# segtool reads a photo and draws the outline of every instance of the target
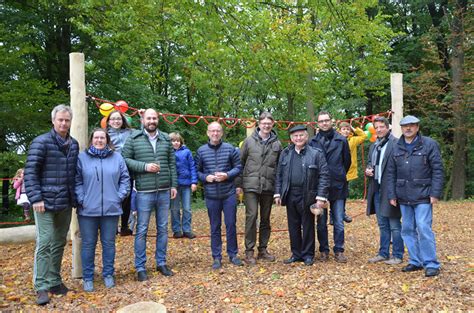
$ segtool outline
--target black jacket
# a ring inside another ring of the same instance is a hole
[[[304,206],[307,207],[316,202],[316,196],[327,198],[330,179],[328,167],[323,153],[319,150],[306,145],[306,146],[301,152],[303,155],[303,167],[304,183],[303,187],[304,195]],[[292,158],[295,152],[294,145],[290,145],[282,151],[278,164],[275,188],[275,194],[280,194],[282,205],[286,205],[286,201],[288,197],[290,179],[291,175],[292,162]]]
[[[330,175],[329,200],[333,201],[334,200],[346,199],[348,196],[348,183],[346,177],[347,172],[351,165],[351,158],[349,146],[346,138],[338,133],[336,131],[327,150],[322,143],[324,137],[319,133],[310,140],[309,145],[319,149],[324,153],[329,170]]]
[[[405,146],[405,141],[403,136],[399,139],[393,150],[392,156],[388,164],[388,195],[389,199],[397,199],[400,204],[411,205],[426,203],[430,203],[430,197],[441,198],[443,189],[444,173],[440,150],[437,142],[428,137],[419,135],[418,141],[411,154],[408,151]]]
[[[55,130],[49,132],[41,135],[34,139],[29,149],[25,169],[25,185],[27,196],[32,204],[43,201],[46,210],[53,211],[60,211],[76,205],[76,199],[74,190],[76,167],[79,150],[79,146],[77,141],[71,137],[71,142],[68,149],[61,148],[57,140]]]

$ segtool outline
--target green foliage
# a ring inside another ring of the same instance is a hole
[[[10,152],[0,152],[0,177],[5,178],[11,178],[15,175],[16,171],[20,168],[24,168],[26,159],[26,155],[20,155],[16,153]]]

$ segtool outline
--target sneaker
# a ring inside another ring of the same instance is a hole
[[[256,260],[254,256],[254,251],[246,251],[245,253],[246,255],[244,260],[247,264],[252,265],[256,265]]]
[[[390,265],[394,265],[401,264],[403,262],[402,259],[394,257],[393,257],[388,260],[384,261],[384,263]]]
[[[349,223],[351,223],[353,219],[351,218],[353,217],[351,217],[346,214],[345,213],[343,218],[344,222]]]
[[[308,258],[304,260],[304,264],[307,266],[312,266],[314,263],[314,259],[312,258]]]
[[[344,254],[343,252],[336,252],[335,254],[335,258],[336,262],[341,263],[345,263],[347,262],[347,258]]]
[[[36,303],[39,305],[47,305],[45,304],[49,303],[50,299],[47,291],[43,290],[37,292],[37,298]]]
[[[138,272],[137,273],[137,280],[142,282],[143,281],[149,280],[148,279],[146,271],[140,271]]]
[[[386,257],[384,257],[380,255],[376,255],[376,256],[369,259],[368,262],[371,263],[375,263],[383,261],[387,261],[389,259]]]
[[[215,270],[217,270],[221,268],[222,267],[221,260],[217,258],[216,257],[213,261],[212,265],[212,269]]]
[[[274,262],[276,260],[275,256],[271,255],[267,250],[268,249],[261,249],[263,250],[259,250],[258,254],[257,259],[262,260],[269,262]]]
[[[104,278],[104,283],[106,288],[111,288],[115,287],[115,283],[114,278],[113,276],[107,276],[105,277]]]
[[[62,282],[61,284],[51,287],[49,291],[53,294],[58,295],[66,295],[69,290]]]
[[[173,238],[177,239],[182,238],[183,238],[183,233],[181,232],[174,232],[173,234]]]
[[[94,287],[93,282],[92,280],[88,281],[90,280],[84,280],[83,283],[83,290],[86,292],[92,292],[94,291]]]
[[[329,260],[329,253],[327,252],[320,252],[319,259],[320,261],[325,262]]]
[[[232,264],[236,266],[243,266],[243,264],[241,260],[238,256],[233,256],[235,257],[230,257],[229,259]]]
[[[29,214],[25,214],[24,217],[24,221],[25,223],[29,223],[31,220],[31,218]]]
[[[197,237],[196,236],[193,232],[185,232],[184,231],[183,236],[189,239],[193,239]]]

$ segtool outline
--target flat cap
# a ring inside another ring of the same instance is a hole
[[[404,126],[410,124],[419,124],[420,122],[420,121],[417,117],[410,115],[408,115],[401,119],[400,124],[400,126]]]
[[[306,131],[307,129],[308,128],[304,125],[297,125],[295,126],[290,129],[289,130],[289,134],[291,134],[297,131]]]

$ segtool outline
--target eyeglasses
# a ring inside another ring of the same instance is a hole
[[[318,123],[327,123],[331,122],[331,119],[327,119],[323,120],[319,120]]]

